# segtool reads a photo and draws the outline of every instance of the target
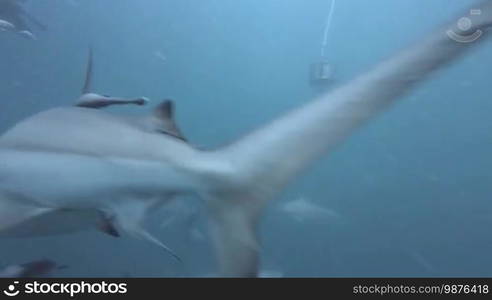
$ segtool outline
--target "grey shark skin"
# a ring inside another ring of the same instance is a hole
[[[62,233],[94,228],[94,217],[102,210],[128,232],[139,232],[139,224],[155,206],[169,200],[170,195],[197,194],[205,200],[209,209],[210,228],[216,251],[221,277],[245,277],[258,275],[260,246],[257,237],[257,226],[264,206],[318,159],[330,152],[356,130],[385,109],[433,72],[456,60],[463,54],[489,37],[488,29],[492,23],[492,1],[483,1],[473,7],[482,11],[481,15],[469,16],[473,24],[470,33],[480,29],[484,32],[483,37],[473,43],[459,43],[450,39],[445,33],[449,28],[456,29],[456,19],[450,25],[433,32],[412,47],[407,48],[349,83],[281,117],[223,148],[213,151],[201,151],[178,139],[152,131],[145,131],[118,115],[99,110],[76,107],[56,108],[39,113],[19,123],[0,137],[0,233],[15,235],[36,235]]]

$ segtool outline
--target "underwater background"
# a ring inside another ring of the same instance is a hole
[[[399,103],[353,136],[333,153],[320,162],[269,206],[261,226],[263,268],[277,271],[287,277],[492,276],[492,156],[492,99],[490,95],[492,42],[487,43],[426,82]],[[43,20],[50,30],[38,33],[38,40],[32,41],[6,33],[0,33],[0,133],[31,114],[56,106],[73,104],[82,89],[89,45],[94,48],[95,91],[104,94],[133,97],[144,96],[153,99],[149,106],[108,108],[113,111],[144,114],[164,98],[176,100],[178,125],[193,144],[210,149],[226,144],[284,112],[310,101],[319,93],[309,83],[309,65],[320,60],[320,48],[330,0],[317,0],[40,0],[29,2],[27,6],[32,14]],[[112,238],[94,230],[65,236],[0,240],[0,265],[20,263],[40,258],[49,258],[69,267],[54,274],[61,277],[118,277],[203,276],[216,272],[214,256],[206,235],[205,215],[200,199],[177,199],[185,204],[170,211],[156,212],[148,222],[152,232],[183,257],[181,264],[153,244],[128,237]],[[330,30],[327,56],[335,71],[328,90],[345,83],[383,59],[416,41],[429,30],[455,16],[470,4],[471,0],[374,0],[345,0],[337,2]],[[277,209],[282,202],[304,197],[340,216],[332,219],[299,221]],[[179,218],[165,226],[160,224],[174,214]]]

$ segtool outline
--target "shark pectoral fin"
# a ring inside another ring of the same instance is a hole
[[[101,213],[101,217],[97,224],[97,229],[102,232],[111,236],[116,237],[120,237],[120,235],[114,225],[114,218],[107,215],[103,213]]]
[[[132,201],[119,206],[114,209],[115,215],[116,216],[115,220],[122,230],[134,237],[146,240],[154,244],[159,246],[181,263],[182,260],[175,252],[160,241],[143,228],[143,221],[149,212],[149,208],[155,208],[157,203],[153,202],[148,203],[139,201]]]
[[[155,128],[156,131],[173,136],[186,142],[187,140],[182,134],[177,125],[175,121],[174,112],[174,102],[171,100],[165,100],[154,109],[152,121],[154,122]]]

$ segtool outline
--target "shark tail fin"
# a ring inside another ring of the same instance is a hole
[[[446,34],[446,30],[456,30],[456,19],[449,25],[432,32],[418,43],[396,54],[362,76],[306,105],[279,118],[226,147],[213,152],[206,153],[208,162],[215,161],[217,165],[213,173],[206,174],[208,179],[212,178],[212,187],[203,195],[209,205],[211,217],[211,230],[214,240],[222,276],[257,276],[259,260],[259,242],[255,231],[263,208],[268,201],[273,198],[291,181],[317,159],[331,151],[354,132],[407,93],[417,84],[424,81],[431,73],[458,59],[463,53],[486,40],[488,36],[487,31],[492,23],[492,1],[488,0],[478,3],[472,8],[481,10],[481,14],[469,16],[469,10],[465,13],[472,21],[471,33],[479,29],[484,33],[482,37],[472,43],[463,43],[453,40]]]
[[[246,191],[231,191],[209,198],[210,216],[209,227],[219,262],[220,272],[220,277],[256,277],[258,273],[259,261],[259,254],[260,246],[257,237],[257,227],[262,208],[262,199],[268,199],[265,197],[258,197]]]

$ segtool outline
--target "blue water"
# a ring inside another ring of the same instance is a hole
[[[48,32],[36,32],[39,39],[34,42],[8,33],[0,33],[0,127],[2,132],[29,115],[51,107],[72,104],[79,95],[83,82],[88,46],[93,45],[95,56],[95,87],[97,92],[113,95],[150,97],[155,103],[164,98],[173,98],[177,105],[177,120],[186,136],[195,144],[212,148],[225,144],[287,110],[307,102],[317,94],[308,83],[308,66],[319,59],[323,29],[330,5],[329,0],[104,0],[30,1],[26,7],[49,27]],[[489,229],[492,225],[492,136],[490,84],[492,44],[489,42],[421,86],[395,107],[358,132],[334,153],[324,159],[285,192],[279,202],[303,196],[342,215],[344,221],[322,224],[296,221],[275,211],[275,203],[270,207],[261,226],[262,262],[265,267],[281,271],[288,276],[492,276],[492,237]],[[158,214],[149,222],[153,232],[183,257],[185,265],[180,265],[155,245],[125,237],[114,239],[94,231],[59,237],[0,240],[1,264],[24,262],[44,257],[53,259],[70,267],[57,272],[56,276],[187,276],[214,273],[216,264],[207,241],[189,241],[189,227],[179,222],[163,229],[157,226],[163,217]],[[391,54],[415,41],[431,28],[453,17],[472,1],[344,0],[337,3],[329,39],[328,57],[335,69],[334,86],[341,85]],[[150,108],[112,108],[111,110],[146,113]]]

